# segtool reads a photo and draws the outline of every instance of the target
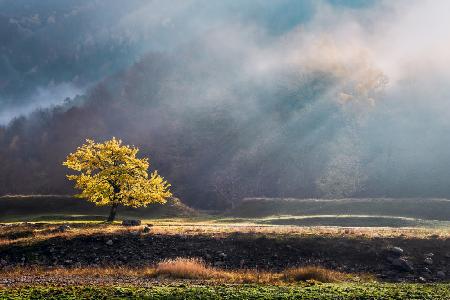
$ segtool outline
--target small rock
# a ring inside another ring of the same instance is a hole
[[[106,245],[110,246],[113,245],[113,241],[112,240],[108,240],[106,243]]]
[[[228,256],[224,253],[222,251],[220,254],[219,252],[219,257],[223,259],[224,259]]]
[[[126,219],[122,221],[122,225],[125,226],[140,226],[141,224],[141,220],[135,219]]]
[[[240,268],[244,268],[243,267],[245,263],[245,260],[243,259],[241,259],[240,262]]]
[[[68,225],[67,224],[63,224],[63,225],[58,226],[57,230],[61,232],[65,232],[71,229],[72,228]]]
[[[410,272],[414,270],[412,263],[407,260],[403,258],[397,258],[392,261],[392,265],[403,271],[405,271]]]
[[[419,282],[424,283],[427,281],[424,277],[419,277],[418,280]]]
[[[445,279],[446,275],[443,271],[438,271],[436,274],[436,276],[440,279]]]
[[[424,263],[428,265],[432,265],[433,263],[433,262],[432,258],[428,257],[426,257],[424,261]]]
[[[151,227],[147,225],[143,228],[143,233],[149,233],[151,231]]]
[[[427,253],[423,255],[425,256],[423,257],[428,258],[432,258],[434,255],[434,253]]]
[[[216,263],[215,261],[213,265],[216,267],[220,267],[224,265],[224,263],[220,261],[216,261]]]
[[[392,248],[388,248],[388,250],[390,253],[391,254],[396,256],[397,257],[401,257],[399,256],[403,255],[404,251],[402,248],[398,247],[390,247]]]

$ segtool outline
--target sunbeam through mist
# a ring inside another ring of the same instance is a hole
[[[450,22],[448,1],[349,1],[262,1],[127,1],[69,1],[64,5],[52,0],[34,2],[2,0],[0,4],[0,121],[4,124],[0,131],[0,193],[69,193],[71,189],[65,180],[60,162],[71,149],[87,138],[104,140],[114,136],[122,137],[126,143],[138,145],[175,187],[175,193],[188,203],[202,208],[225,208],[245,197],[445,197],[450,197],[450,86]]]

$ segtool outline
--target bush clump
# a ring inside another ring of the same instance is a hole
[[[284,271],[283,276],[286,281],[316,281],[324,283],[332,283],[342,281],[345,279],[345,274],[339,272],[324,268],[315,266],[307,266],[305,267],[301,267],[288,269]]]
[[[169,278],[184,279],[209,279],[221,277],[219,272],[213,268],[206,265],[205,262],[200,259],[196,258],[177,258],[175,259],[170,259],[164,260],[157,264],[156,269],[156,275],[164,276]]]

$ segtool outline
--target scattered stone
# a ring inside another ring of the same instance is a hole
[[[243,259],[241,259],[239,264],[241,269],[242,267],[243,269],[244,263],[245,265],[245,260]]]
[[[410,272],[414,270],[413,266],[411,262],[403,258],[397,258],[392,261],[392,265],[403,271],[405,271]]]
[[[126,219],[122,221],[122,225],[125,226],[140,226],[141,224],[141,220],[135,219]]]
[[[424,277],[419,277],[418,280],[419,282],[424,283],[427,281]]]
[[[387,249],[390,254],[395,256],[397,257],[401,257],[399,256],[403,255],[404,251],[402,248],[398,247],[392,247]]]
[[[350,273],[366,273],[373,274],[386,281],[431,282],[447,280],[450,275],[450,252],[447,239],[431,243],[423,239],[417,240],[410,239],[397,242],[393,239],[381,237],[372,241],[362,241],[349,239],[344,242],[332,242],[314,239],[305,244],[302,237],[288,238],[282,241],[270,238],[256,240],[252,235],[248,237],[244,234],[233,236],[232,239],[225,238],[220,234],[213,235],[175,234],[153,234],[156,230],[149,224],[143,222],[139,227],[125,227],[120,233],[100,232],[94,234],[80,235],[67,239],[60,237],[52,238],[33,247],[20,248],[14,243],[3,245],[0,254],[0,270],[6,270],[22,264],[26,266],[43,266],[82,267],[96,265],[102,267],[114,265],[136,267],[153,264],[167,257],[202,257],[207,263],[219,268],[255,268],[262,267],[267,269],[280,270],[297,265],[318,265]],[[48,224],[46,232],[55,233],[59,225]],[[335,251],[321,251],[327,247]],[[400,246],[404,249],[398,250],[392,246]],[[141,236],[133,236],[134,232],[139,232]],[[73,230],[82,231],[70,224]],[[433,261],[432,266],[424,261]],[[310,255],[307,247],[312,247]],[[152,232],[147,235],[142,232]],[[392,248],[385,247],[390,244]],[[364,254],[359,256],[354,253]],[[374,249],[373,253],[368,250]],[[444,257],[447,253],[449,258]]]
[[[221,261],[216,261],[216,263],[215,261],[213,265],[216,267],[221,267],[225,264]]]
[[[424,263],[428,265],[432,265],[433,263],[433,262],[432,258],[428,257],[426,257],[424,261]]]
[[[61,232],[65,232],[71,229],[72,228],[68,225],[67,224],[63,224],[63,225],[58,226],[57,230]]]

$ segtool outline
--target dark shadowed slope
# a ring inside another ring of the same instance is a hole
[[[108,215],[109,211],[109,207],[98,207],[84,200],[75,198],[70,196],[56,195],[47,195],[35,196],[6,196],[0,197],[0,221],[14,221],[18,220],[25,221],[52,221],[59,220],[63,221],[92,220],[104,221]],[[146,208],[135,209],[127,207],[121,207],[118,212],[119,219],[130,217],[146,218],[177,217],[190,217],[198,215],[196,211],[188,207],[175,198],[171,198],[165,205],[157,204],[150,205]]]

